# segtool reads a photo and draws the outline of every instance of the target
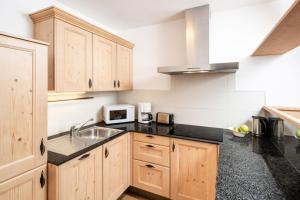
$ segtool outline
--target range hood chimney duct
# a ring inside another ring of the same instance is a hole
[[[239,62],[221,63],[209,64],[209,40],[210,22],[209,24],[210,12],[209,5],[207,5],[198,7],[189,9],[185,11],[186,39],[186,66],[172,66],[158,67],[158,72],[161,73],[173,75],[174,74],[180,74],[203,73],[234,73],[239,67]]]

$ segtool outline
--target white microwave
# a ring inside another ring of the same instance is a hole
[[[131,122],[135,120],[135,108],[133,105],[125,104],[118,104],[114,105],[105,105],[104,108],[104,122],[107,124],[123,123],[127,122]]]

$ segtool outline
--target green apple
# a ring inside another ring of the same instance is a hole
[[[244,133],[248,133],[249,131],[249,127],[246,125],[241,125],[239,129],[240,129],[240,131]]]
[[[300,130],[297,130],[296,133],[296,137],[300,139]]]
[[[233,131],[238,132],[240,131],[238,127],[234,127],[233,130]]]

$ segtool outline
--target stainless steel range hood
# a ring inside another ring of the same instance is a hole
[[[186,32],[186,65],[182,66],[166,66],[158,67],[158,72],[161,73],[173,75],[180,74],[203,73],[234,73],[239,67],[239,63],[237,62],[218,63],[210,64],[209,61],[209,26],[210,28],[209,20],[210,14],[209,5],[204,5],[206,6],[202,6],[186,10],[185,12]]]

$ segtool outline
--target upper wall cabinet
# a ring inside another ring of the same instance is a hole
[[[99,91],[132,90],[132,52],[133,44],[100,28],[86,22],[55,7],[51,7],[32,14],[30,15],[34,23],[34,38],[50,43],[49,52],[48,85],[49,90],[57,92]]]
[[[120,90],[128,90],[132,89],[132,49],[125,47],[121,45],[117,45],[117,89]]]
[[[300,44],[300,0],[296,0],[293,4],[284,15],[275,27],[269,34],[262,43],[256,50],[253,54],[253,56],[279,55],[287,52],[299,46]]]
[[[56,68],[52,70],[54,74],[50,76],[55,78],[50,82],[54,82],[56,91],[70,92],[77,91],[87,91],[91,90],[92,86],[92,33],[86,31],[77,27],[64,22],[60,20],[56,20],[55,23],[56,30],[55,39],[55,58],[56,56],[55,63]]]

